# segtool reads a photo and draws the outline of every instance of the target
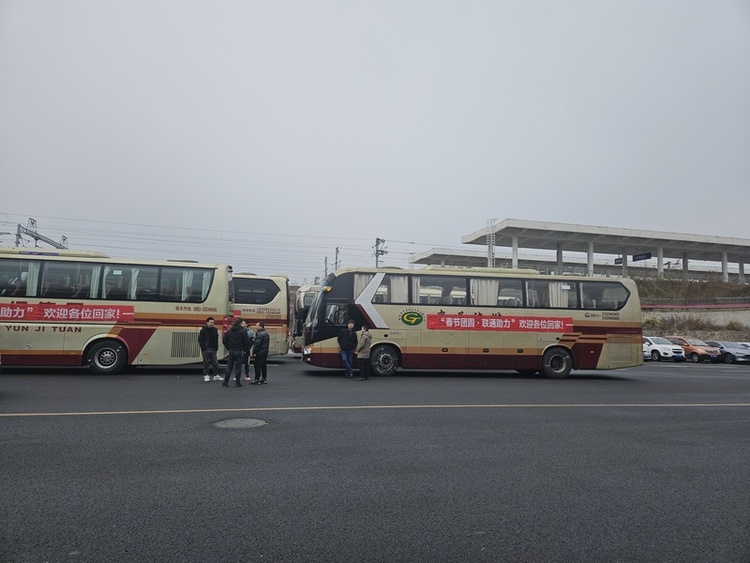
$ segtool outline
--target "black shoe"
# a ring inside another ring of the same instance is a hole
[[[253,385],[261,383],[260,382],[260,380],[256,379],[255,379],[251,382]]]
[[[363,381],[366,379],[364,378],[358,378],[357,381]]]
[[[267,384],[267,381],[264,379],[259,382],[262,384]]]
[[[242,387],[242,384],[240,382],[236,382],[234,386],[237,387]]]
[[[224,387],[228,387],[228,383],[225,381],[220,384]]]

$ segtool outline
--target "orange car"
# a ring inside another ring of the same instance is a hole
[[[699,362],[707,359],[714,363],[718,363],[721,359],[721,352],[718,348],[710,346],[705,342],[699,339],[680,336],[665,336],[673,343],[679,345],[683,348],[686,358],[693,362]]]

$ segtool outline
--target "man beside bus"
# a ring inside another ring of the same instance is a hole
[[[348,319],[347,327],[341,330],[338,336],[338,342],[341,356],[345,369],[347,378],[353,378],[353,371],[352,366],[353,356],[353,352],[357,345],[357,335],[354,329],[355,323],[353,319]]]
[[[267,359],[269,352],[270,338],[265,329],[265,325],[264,321],[260,321],[256,324],[255,341],[253,345],[254,362],[255,378],[252,383],[255,384],[267,384]]]
[[[223,338],[223,342],[228,351],[228,358],[226,370],[222,386],[227,387],[233,371],[235,376],[235,387],[241,387],[242,365],[243,367],[245,352],[249,346],[249,338],[243,324],[243,320],[238,317],[229,331],[226,332]]]
[[[198,337],[198,342],[200,347],[203,360],[203,374],[205,382],[211,382],[211,377],[210,373],[212,369],[214,374],[213,380],[221,380],[222,378],[219,374],[219,370],[217,358],[218,342],[218,331],[214,325],[214,317],[208,317],[205,322],[205,326],[201,328]]]

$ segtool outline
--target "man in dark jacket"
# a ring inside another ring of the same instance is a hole
[[[203,374],[205,382],[211,382],[211,377],[210,373],[213,369],[214,380],[221,380],[222,378],[219,374],[219,370],[217,358],[218,342],[218,331],[214,326],[214,317],[208,317],[205,322],[205,326],[201,328],[198,337],[198,342],[201,350],[203,361]]]
[[[352,364],[353,360],[353,352],[357,345],[357,335],[353,328],[355,324],[353,319],[348,319],[347,328],[341,330],[338,336],[338,340],[341,358],[345,368],[347,378],[352,378],[353,376]]]
[[[228,357],[227,366],[222,385],[227,388],[233,369],[235,374],[235,387],[242,387],[241,378],[245,352],[249,347],[249,338],[245,329],[241,318],[236,318],[230,330],[224,335],[223,342],[228,351]]]
[[[255,384],[267,384],[267,359],[269,351],[270,338],[265,329],[263,321],[259,321],[256,325],[255,330],[255,340],[253,345],[254,361],[255,378],[252,383]]]

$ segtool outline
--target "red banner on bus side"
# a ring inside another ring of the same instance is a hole
[[[60,305],[54,304],[21,304],[0,305],[0,321],[30,321],[71,322],[128,322],[134,319],[134,306],[93,305],[71,304]]]
[[[427,314],[427,328],[435,330],[471,330],[494,331],[527,332],[571,332],[573,327],[573,318],[567,317],[504,316],[500,317],[486,316],[446,315],[441,314]]]

